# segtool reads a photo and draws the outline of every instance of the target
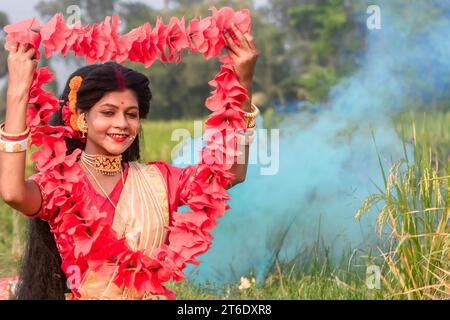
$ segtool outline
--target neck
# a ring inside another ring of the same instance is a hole
[[[110,156],[98,154],[90,154],[84,151],[83,151],[81,155],[80,160],[83,165],[92,169],[97,173],[107,176],[114,176],[122,172],[122,163],[121,165],[122,155],[114,156]]]

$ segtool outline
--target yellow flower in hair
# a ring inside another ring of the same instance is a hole
[[[76,76],[72,78],[69,84],[70,89],[78,91],[78,90],[80,87],[83,80],[81,76]]]
[[[71,126],[74,130],[79,131],[79,129],[77,123],[76,109],[77,97],[77,93],[79,89],[81,86],[83,80],[81,76],[74,76],[70,81],[69,85],[70,91],[68,96],[69,106],[69,110],[70,110],[72,114],[70,118],[70,122]]]
[[[77,118],[76,114],[72,114],[70,117],[70,124],[72,128],[76,131],[80,131],[79,130],[77,122]]]
[[[76,76],[71,79],[71,80],[69,84],[70,90],[70,92],[68,96],[69,104],[70,111],[74,114],[75,114],[75,110],[77,99],[77,93],[80,87],[83,80],[81,76]]]

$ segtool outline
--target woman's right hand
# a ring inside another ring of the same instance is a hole
[[[32,83],[35,69],[37,68],[38,62],[36,58],[36,49],[35,49],[27,44],[21,45],[23,44],[14,43],[10,47],[5,49],[9,50],[8,61],[8,89],[7,96],[21,100],[25,100],[28,101],[30,87]]]

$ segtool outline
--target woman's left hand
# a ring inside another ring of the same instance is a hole
[[[233,59],[235,71],[239,81],[243,86],[249,90],[251,90],[257,59],[261,52],[256,48],[254,38],[248,33],[243,34],[236,26],[232,24],[231,30],[237,38],[235,41],[230,34],[230,31],[224,30],[224,36],[227,44],[226,48],[230,57]]]

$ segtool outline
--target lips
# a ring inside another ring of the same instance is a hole
[[[114,141],[120,143],[124,142],[128,137],[130,135],[124,134],[106,134]]]

